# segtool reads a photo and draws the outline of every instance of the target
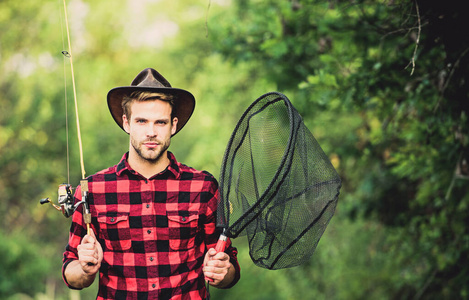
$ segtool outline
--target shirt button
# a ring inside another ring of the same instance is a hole
[[[156,284],[152,284],[152,287],[155,288],[156,288]]]
[[[110,221],[113,222],[116,220],[113,218],[111,218]]]
[[[152,257],[150,257],[150,261],[153,261],[155,259]]]
[[[151,230],[147,230],[147,233],[150,234],[151,232]]]
[[[146,207],[149,208],[150,208],[150,204],[147,204]]]
[[[182,217],[182,221],[185,222],[186,220],[186,218],[184,217]]]

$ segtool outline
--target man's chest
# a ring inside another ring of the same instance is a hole
[[[104,240],[107,250],[114,251],[125,251],[132,248],[146,252],[150,249],[158,249],[165,251],[176,251],[187,250],[194,247],[197,235],[203,232],[203,225],[205,218],[203,212],[204,208],[200,201],[200,192],[186,192],[175,190],[159,190],[152,186],[147,189],[141,185],[131,186],[133,185],[114,186],[101,188],[98,184],[90,187],[90,207],[93,223],[98,233],[98,238]]]

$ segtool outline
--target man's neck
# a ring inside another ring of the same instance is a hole
[[[131,149],[129,152],[128,162],[131,168],[146,178],[150,178],[155,175],[165,170],[168,166],[170,162],[168,155],[166,150],[161,156],[160,159],[154,162],[149,161],[144,159]]]

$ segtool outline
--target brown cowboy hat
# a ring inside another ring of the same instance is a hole
[[[155,70],[151,68],[146,68],[138,74],[132,82],[130,86],[117,87],[112,89],[108,92],[107,99],[109,109],[116,123],[125,131],[123,127],[123,109],[121,104],[124,96],[130,95],[133,91],[147,91],[168,94],[174,96],[174,103],[176,114],[175,116],[178,118],[177,128],[175,134],[180,131],[192,115],[195,105],[195,97],[188,91],[176,88],[172,88],[169,82],[160,74]]]

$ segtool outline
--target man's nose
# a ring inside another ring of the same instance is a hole
[[[152,137],[156,137],[157,133],[156,127],[152,125],[149,125],[147,129],[147,136]]]

